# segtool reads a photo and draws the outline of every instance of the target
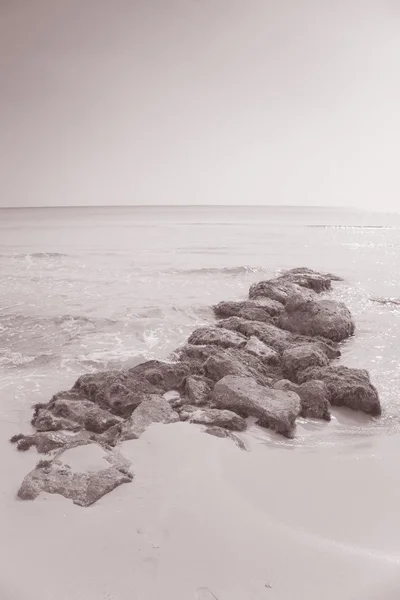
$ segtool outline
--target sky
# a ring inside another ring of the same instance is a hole
[[[254,204],[350,206],[381,210],[400,210],[400,1],[389,0],[0,0],[0,206],[122,205],[127,204]]]

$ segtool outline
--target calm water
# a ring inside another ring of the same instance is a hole
[[[195,327],[213,319],[210,305],[220,300],[245,298],[249,285],[256,281],[273,275],[278,269],[302,266],[331,271],[345,278],[346,283],[336,284],[335,295],[349,305],[357,321],[357,336],[343,347],[344,363],[369,369],[382,397],[384,416],[377,424],[339,412],[331,431],[358,431],[364,434],[383,427],[385,432],[398,428],[400,409],[398,393],[400,386],[399,354],[400,332],[399,306],[374,303],[371,298],[400,297],[400,216],[337,209],[250,207],[220,207],[136,208],[6,209],[0,210],[0,418],[17,429],[27,430],[32,402],[48,400],[53,393],[69,386],[84,372],[132,365],[152,357],[165,357],[188,336]]]

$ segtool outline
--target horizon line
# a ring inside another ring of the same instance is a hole
[[[116,205],[118,204],[81,205],[43,205],[29,206],[25,205],[13,206],[0,206],[0,210],[19,209],[33,209],[44,208],[53,209],[76,208],[189,208],[193,207],[200,208],[220,208],[224,207],[229,208],[310,208],[335,209],[366,210],[371,210],[355,206],[331,205],[306,204],[302,205],[278,204],[124,204]]]

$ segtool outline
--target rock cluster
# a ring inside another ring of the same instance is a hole
[[[381,413],[379,396],[366,371],[342,366],[337,362],[340,355],[339,343],[354,334],[354,322],[346,306],[327,295],[337,277],[305,269],[294,269],[277,277],[251,286],[248,300],[221,302],[213,308],[218,321],[213,325],[196,329],[185,344],[174,352],[170,362],[148,361],[128,370],[100,372],[81,376],[70,390],[56,394],[48,403],[36,405],[32,421],[35,434],[17,435],[12,439],[20,451],[35,447],[39,453],[51,453],[49,460],[39,462],[37,467],[26,476],[19,491],[20,498],[32,499],[42,491],[61,494],[80,505],[87,506],[119,485],[131,481],[133,477],[124,461],[119,460],[116,447],[119,442],[138,438],[152,422],[174,423],[180,420],[206,426],[206,433],[232,439],[238,446],[244,448],[243,442],[233,432],[246,430],[246,417],[255,417],[258,424],[286,437],[294,437],[297,417],[330,420],[330,405],[343,406],[375,416]],[[86,444],[97,444],[107,453],[110,467],[93,473],[75,473],[60,462],[61,454],[72,447]]]

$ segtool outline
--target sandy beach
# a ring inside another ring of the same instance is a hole
[[[2,485],[1,527],[1,597],[8,600],[158,600],[162,598],[178,600],[336,600],[397,599],[400,587],[399,506],[400,475],[394,464],[400,441],[400,435],[381,437],[350,436],[330,445],[325,428],[335,429],[336,418],[331,424],[311,423],[298,425],[301,440],[283,441],[273,434],[254,425],[241,437],[250,451],[244,453],[229,441],[204,434],[200,428],[184,423],[151,426],[140,439],[123,443],[123,454],[132,461],[135,478],[133,484],[120,487],[90,508],[83,509],[58,496],[43,494],[34,502],[15,501],[15,493],[30,460],[32,468],[37,460],[36,452],[21,455],[2,442]],[[68,459],[75,468],[98,468],[101,458],[88,447],[73,449]],[[341,413],[338,418],[354,422],[354,416]],[[314,428],[311,443],[305,442],[310,428]],[[2,428],[1,440],[9,433]]]

